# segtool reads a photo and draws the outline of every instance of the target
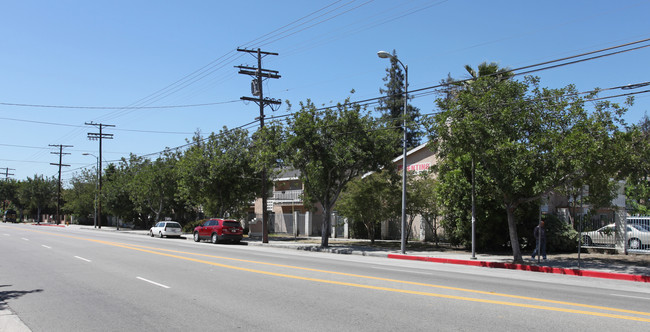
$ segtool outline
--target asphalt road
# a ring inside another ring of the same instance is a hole
[[[644,283],[574,277],[562,275],[394,260],[376,257],[329,254],[240,245],[197,243],[188,240],[150,238],[142,235],[26,225],[0,224],[0,309],[11,309],[32,331],[184,331],[188,330],[297,331],[389,331],[455,330],[460,331],[491,330],[509,331],[520,330],[650,330],[650,287]]]

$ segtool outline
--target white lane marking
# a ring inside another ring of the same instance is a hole
[[[3,233],[5,234],[2,235],[6,236],[10,236],[10,234]]]
[[[137,279],[153,284],[164,288],[168,289],[171,287],[152,281],[141,277],[137,277]]]
[[[92,261],[78,256],[73,256],[76,258],[87,262],[91,262]]]
[[[613,294],[609,294],[612,296],[624,297],[629,298],[641,299],[646,300],[650,300],[650,298],[646,297],[632,296],[627,295]]]
[[[46,245],[42,245],[42,247],[49,249],[50,249],[52,248]]]
[[[23,240],[28,241],[30,240],[26,238],[22,238]]]
[[[374,269],[390,271],[395,272],[401,272],[419,274],[423,274],[430,275],[433,273],[431,272],[423,272],[408,270],[398,269],[390,268],[386,268],[373,266],[372,268]]]

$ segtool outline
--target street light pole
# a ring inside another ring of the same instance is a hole
[[[401,226],[401,253],[405,255],[406,239],[406,210],[407,162],[407,130],[406,123],[407,115],[406,117],[408,102],[408,66],[404,64],[395,56],[385,51],[380,51],[376,54],[381,58],[389,58],[394,59],[404,68],[405,74],[404,97],[403,120],[402,128],[403,130],[403,149],[402,172],[402,203]]]

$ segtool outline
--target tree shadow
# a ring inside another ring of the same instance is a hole
[[[14,291],[12,290],[8,291],[0,290],[0,310],[5,309],[7,306],[7,301],[9,300],[18,298],[23,296],[27,294],[34,293],[42,292],[44,290],[40,289],[34,289],[36,290],[26,291]],[[5,287],[9,287],[12,285],[0,285],[0,288]]]

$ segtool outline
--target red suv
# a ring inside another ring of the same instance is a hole
[[[238,221],[234,220],[218,219],[211,219],[204,222],[201,226],[197,226],[194,230],[193,235],[194,242],[198,242],[204,239],[210,239],[212,243],[217,243],[223,240],[228,240],[235,243],[239,243],[243,237],[243,229]]]

